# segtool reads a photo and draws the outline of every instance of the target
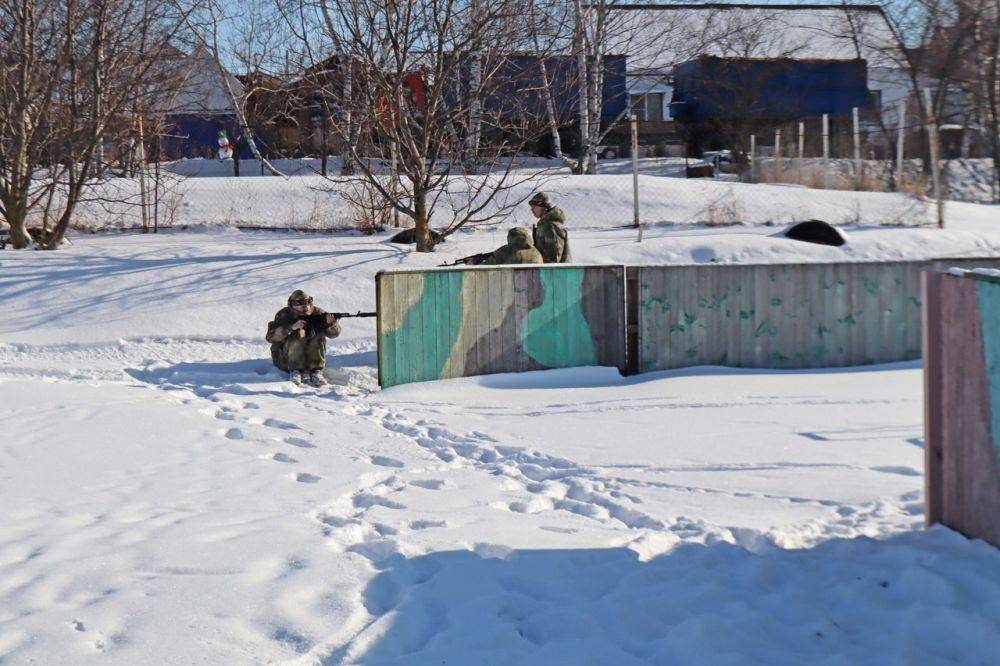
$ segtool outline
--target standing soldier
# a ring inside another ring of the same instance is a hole
[[[541,254],[545,263],[570,263],[571,257],[567,232],[565,228],[565,213],[558,207],[552,205],[547,194],[543,192],[536,192],[528,201],[533,215],[538,221],[533,228],[533,237],[535,246]]]
[[[531,237],[526,229],[522,227],[514,227],[508,231],[506,244],[489,254],[483,263],[496,265],[505,264],[539,264],[544,263],[542,256],[537,249],[533,246]]]
[[[342,330],[335,315],[326,313],[321,309],[313,305],[313,298],[301,290],[295,290],[288,298],[286,307],[279,310],[268,326],[266,339],[271,345],[271,353],[273,364],[280,369],[290,373],[290,381],[299,386],[305,378],[315,386],[320,387],[329,385],[322,373],[326,362],[326,339],[337,337]],[[303,318],[308,315],[325,315],[325,328],[310,330]]]

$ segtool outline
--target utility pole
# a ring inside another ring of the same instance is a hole
[[[829,189],[829,140],[830,136],[829,129],[829,115],[824,113],[822,117],[822,143],[823,157],[822,161],[823,177],[823,185],[824,189]]]
[[[937,203],[938,228],[944,228],[944,203],[942,199],[941,176],[940,172],[937,121],[930,89],[924,89],[927,117],[927,126],[934,196]]]
[[[642,242],[642,227],[640,221],[638,179],[638,150],[637,127],[637,119],[635,115],[630,113],[629,116],[631,140],[633,180],[633,200],[634,226],[638,229],[637,242]]]
[[[898,108],[899,117],[898,121],[897,140],[897,156],[896,187],[898,192],[902,186],[904,174],[904,146],[905,128],[906,102],[905,97],[899,101]]]

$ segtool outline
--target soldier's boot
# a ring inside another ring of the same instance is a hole
[[[303,377],[301,372],[297,370],[290,371],[290,381],[297,386],[301,385],[303,381]]]
[[[325,387],[329,386],[329,383],[323,374],[322,370],[319,369],[311,371],[309,378],[313,386],[318,387]]]

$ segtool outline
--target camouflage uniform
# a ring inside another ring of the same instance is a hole
[[[271,345],[271,355],[273,363],[280,369],[287,372],[321,370],[325,367],[326,339],[337,337],[342,330],[338,321],[330,324],[323,335],[309,335],[305,329],[291,330],[298,317],[290,304],[295,301],[311,299],[303,290],[297,290],[288,297],[288,306],[278,311],[268,326],[266,339]],[[315,306],[308,312],[312,314],[326,314],[324,310]]]
[[[521,227],[514,227],[508,231],[507,244],[497,249],[485,260],[484,264],[539,264],[544,262],[542,256],[533,245],[527,230]]]
[[[543,257],[545,263],[569,263],[571,259],[567,232],[564,225],[566,218],[565,213],[558,207],[551,204],[546,193],[538,192],[529,200],[529,204],[540,206],[546,210],[545,214],[540,218],[533,228],[533,234],[534,245]]]

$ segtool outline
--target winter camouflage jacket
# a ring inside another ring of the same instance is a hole
[[[336,338],[342,330],[338,321],[327,327],[324,335],[310,335],[303,329],[293,331],[291,327],[298,317],[290,306],[278,311],[268,326],[266,339],[271,345],[272,362],[283,371],[301,370],[306,371],[325,368],[326,338]],[[314,306],[309,314],[325,314],[324,310]]]
[[[565,221],[565,213],[558,207],[553,206],[542,216],[533,228],[534,245],[542,255],[545,263],[569,263],[571,259],[567,232],[564,225]]]
[[[496,250],[486,259],[485,264],[524,264],[543,263],[543,257],[534,246],[526,229],[519,227],[508,230],[507,243]]]

